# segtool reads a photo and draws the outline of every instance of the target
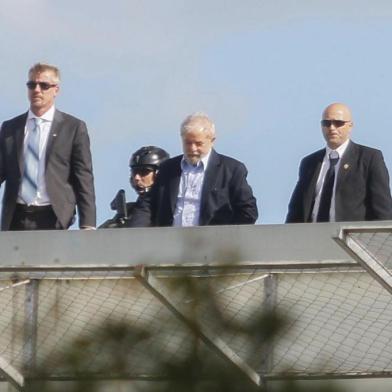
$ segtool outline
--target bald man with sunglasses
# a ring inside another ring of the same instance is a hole
[[[389,183],[389,175],[381,151],[357,144],[350,140],[353,123],[350,109],[343,103],[333,103],[324,110],[321,122],[322,132],[327,144],[325,148],[305,157],[301,162],[299,172],[299,178],[290,201],[287,215],[286,223],[315,222],[363,221],[372,220],[392,220],[392,202]]]
[[[96,222],[95,196],[89,138],[86,126],[84,122],[55,108],[55,100],[60,88],[60,74],[58,68],[52,65],[39,63],[29,69],[27,86],[30,105],[28,112],[4,122],[1,127],[0,138],[0,183],[5,182],[1,222],[1,230],[36,230],[67,229],[74,221],[75,211],[77,206],[80,228],[85,229],[95,228]]]

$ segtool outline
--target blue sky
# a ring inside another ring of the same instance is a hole
[[[58,65],[62,72],[62,88],[56,107],[86,120],[90,131],[97,198],[98,224],[113,215],[108,204],[118,189],[126,188],[128,200],[135,200],[135,195],[128,185],[128,158],[139,146],[153,144],[163,147],[174,156],[180,153],[179,125],[186,115],[196,111],[206,112],[215,121],[217,132],[216,150],[243,161],[249,169],[249,181],[257,198],[261,216],[258,223],[283,223],[289,199],[297,178],[299,161],[305,155],[324,146],[319,123],[323,108],[334,101],[344,102],[352,108],[354,119],[353,141],[382,149],[388,168],[392,171],[391,118],[392,59],[390,45],[392,41],[392,5],[391,1],[331,0],[276,0],[272,1],[252,0],[200,0],[196,2],[180,0],[115,0],[111,2],[42,0],[2,0],[0,11],[1,87],[0,122],[23,112],[28,108],[25,85],[27,69],[35,62],[44,61]]]

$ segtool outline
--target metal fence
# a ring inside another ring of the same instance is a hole
[[[150,336],[141,343],[124,348],[126,362],[120,373],[110,373],[112,357],[99,345],[87,346],[82,370],[92,377],[152,380],[165,375],[157,374],[152,355],[174,361],[187,356],[190,352],[196,312],[198,325],[196,333],[204,349],[238,369],[255,384],[288,376],[299,378],[366,377],[392,376],[392,278],[390,272],[392,260],[392,226],[374,227],[344,227],[335,239],[350,256],[345,260],[286,261],[278,263],[238,261],[234,263],[216,264],[138,265],[126,266],[106,265],[39,267],[19,266],[2,270],[0,281],[0,369],[4,379],[22,391],[27,380],[35,377],[37,370],[45,368],[45,377],[54,380],[71,380],[75,377],[64,364],[63,359],[70,346],[101,338],[97,333],[100,327],[110,322],[118,322],[139,331],[148,330]],[[249,337],[237,326],[252,325],[266,310],[285,315],[286,323],[271,339]],[[193,292],[209,294],[200,302],[193,296]],[[189,291],[189,284],[195,291]]]

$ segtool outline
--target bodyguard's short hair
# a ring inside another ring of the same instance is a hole
[[[197,112],[187,116],[181,125],[181,129],[180,132],[182,137],[188,132],[196,129],[196,130],[208,133],[212,137],[210,138],[215,138],[216,133],[214,124],[206,114],[202,112]]]
[[[39,73],[48,71],[52,72],[54,76],[54,80],[53,80],[56,84],[60,83],[61,78],[60,77],[60,70],[55,66],[50,64],[44,63],[36,63],[29,69],[28,73],[28,77],[30,78],[35,75]]]

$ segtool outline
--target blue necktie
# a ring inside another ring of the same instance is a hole
[[[339,155],[336,151],[332,151],[329,156],[330,165],[325,177],[321,195],[319,208],[317,216],[317,222],[330,222],[330,210],[334,184],[335,180],[335,167],[339,159]]]
[[[33,202],[37,194],[38,184],[39,151],[40,131],[41,119],[34,118],[35,124],[34,128],[30,131],[28,136],[27,147],[25,155],[24,170],[22,184],[21,196],[25,203],[29,205]]]

